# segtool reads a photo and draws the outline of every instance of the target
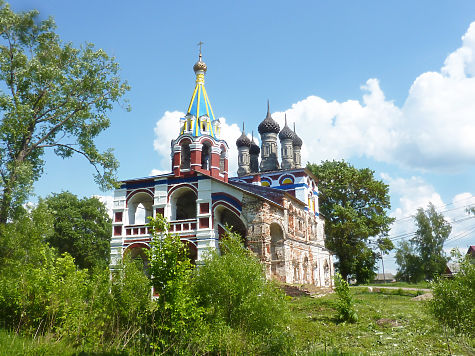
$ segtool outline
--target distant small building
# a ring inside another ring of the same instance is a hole
[[[378,273],[374,279],[373,279],[372,283],[392,283],[396,281],[395,276],[391,273]]]
[[[447,277],[452,277],[457,274],[460,270],[460,264],[456,262],[449,262],[448,264],[447,262],[446,268],[443,275]]]
[[[443,276],[450,278],[457,274],[460,270],[460,264],[456,262],[448,262],[445,270]],[[475,245],[471,245],[468,249],[466,255],[470,258],[473,263],[475,263]]]
[[[470,245],[467,251],[467,255],[471,255],[469,256],[473,259],[475,259],[475,245],[471,245],[471,247]]]

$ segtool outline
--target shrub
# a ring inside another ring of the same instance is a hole
[[[43,241],[51,229],[51,216],[41,203],[37,208],[15,221],[5,225],[0,225],[0,233],[4,242],[0,257],[0,324],[19,333],[36,337],[44,335],[56,340],[63,339],[86,350],[99,351],[105,348],[120,349],[125,345],[134,343],[146,325],[150,309],[150,282],[143,273],[142,268],[131,261],[126,260],[112,278],[108,268],[102,269],[98,268],[91,274],[86,269],[78,270],[73,258],[67,253],[60,256]]]
[[[341,275],[337,273],[334,278],[335,286],[335,291],[338,297],[336,305],[337,313],[338,311],[337,318],[339,321],[352,323],[357,322],[358,318],[349,288],[348,282],[343,279]]]
[[[287,330],[290,315],[283,292],[271,281],[266,280],[262,265],[256,257],[242,246],[239,236],[229,232],[222,240],[220,245],[221,255],[216,251],[210,251],[202,266],[197,268],[193,281],[194,293],[200,304],[205,310],[205,319],[212,334],[219,337],[210,344],[208,352],[220,353],[253,354],[281,354],[289,352],[292,345],[290,335]]]
[[[438,278],[432,285],[433,298],[429,303],[429,308],[432,313],[441,324],[455,330],[456,332],[470,336],[471,338],[475,337],[475,264],[471,262],[469,256],[464,259],[459,258],[460,270],[452,279],[442,278]]]
[[[163,217],[150,218],[149,226],[153,236],[150,249],[147,253],[150,262],[149,267],[153,286],[157,295],[154,305],[153,319],[154,335],[151,348],[158,351],[176,353],[181,353],[186,346],[196,335],[196,329],[201,319],[202,310],[197,305],[197,300],[191,293],[191,275],[194,267],[189,259],[187,247],[181,241],[179,235],[168,233],[169,225]]]

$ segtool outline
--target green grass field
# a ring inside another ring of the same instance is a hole
[[[0,329],[0,356],[6,356],[29,355],[33,356],[40,355],[72,355],[77,351],[72,347],[66,343],[61,341],[52,340],[46,337],[39,337],[35,339],[19,335],[13,332],[8,332],[4,330]]]
[[[361,286],[365,286],[384,287],[398,287],[413,288],[430,289],[431,287],[430,282],[426,282],[424,281],[422,282],[417,283],[399,282],[387,283],[369,284],[359,285]]]
[[[461,355],[469,355],[475,353],[475,342],[453,335],[445,336],[443,330],[426,311],[425,301],[414,301],[412,296],[390,295],[375,293],[370,293],[355,290],[354,297],[359,320],[356,324],[337,323],[334,318],[335,312],[333,306],[336,298],[334,294],[319,298],[313,298],[306,296],[295,298],[290,302],[294,317],[292,329],[296,334],[296,339],[302,354],[317,355],[323,352],[336,351],[344,354],[357,355],[430,355],[449,354],[449,347],[452,354]]]
[[[412,296],[366,292],[367,288],[354,288],[352,290],[359,318],[358,322],[354,324],[338,323],[334,318],[335,314],[334,305],[336,298],[335,294],[315,298],[308,296],[288,297],[288,302],[292,311],[293,319],[289,329],[294,333],[298,355],[442,355],[475,355],[475,341],[451,334],[445,335],[443,330],[426,311],[425,301],[415,301]],[[20,336],[0,329],[0,356],[7,355],[88,355],[62,341],[55,341],[44,337],[35,339]],[[92,355],[132,355],[133,353],[106,353],[93,353]]]

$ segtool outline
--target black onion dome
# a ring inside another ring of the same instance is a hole
[[[293,146],[300,147],[302,147],[303,141],[302,143],[302,139],[298,136],[296,135],[298,134],[294,133],[293,141],[292,142]]]
[[[294,133],[286,124],[282,130],[280,131],[279,135],[279,139],[282,140],[287,139],[291,139],[293,140],[295,135],[294,134]]]
[[[236,146],[239,147],[248,146],[246,147],[251,147],[251,143],[250,139],[246,136],[244,132],[243,132],[241,136],[236,140]]]
[[[251,141],[250,152],[250,154],[257,154],[257,156],[260,152],[260,149],[258,145],[253,141]]]
[[[292,142],[293,146],[300,147],[302,147],[303,141],[302,143],[302,139],[296,134],[295,126],[295,122],[294,125],[293,135],[294,134],[293,140]]]
[[[260,123],[258,127],[258,131],[260,134],[269,133],[279,133],[280,129],[279,125],[271,116],[269,108],[269,102],[268,104],[268,109],[266,118]]]

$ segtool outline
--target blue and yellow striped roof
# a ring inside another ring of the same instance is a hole
[[[212,120],[215,119],[209,99],[206,90],[204,86],[204,74],[198,72],[195,88],[188,108],[187,113],[192,115],[196,118],[200,118],[200,117],[205,115]]]
[[[214,127],[215,118],[206,90],[204,84],[204,76],[206,65],[201,60],[201,52],[199,60],[194,67],[196,75],[196,84],[188,107],[184,125],[181,133],[187,132],[191,132],[193,136],[201,136],[202,134],[206,134],[216,138],[215,125]]]

